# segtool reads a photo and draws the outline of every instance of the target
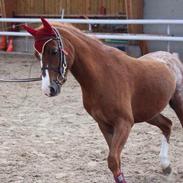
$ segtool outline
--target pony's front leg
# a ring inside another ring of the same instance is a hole
[[[116,124],[115,122],[114,131],[110,148],[110,150],[108,158],[108,166],[109,168],[112,172],[116,183],[126,183],[123,173],[121,170],[121,166],[120,155],[123,148],[126,142],[129,135],[130,129],[131,131],[132,124],[131,122],[123,120],[119,120]]]

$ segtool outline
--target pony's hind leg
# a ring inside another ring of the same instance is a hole
[[[148,121],[147,122],[152,125],[156,126],[160,128],[163,134],[161,147],[160,154],[160,163],[164,174],[169,174],[171,173],[171,169],[170,162],[168,155],[169,141],[170,136],[171,132],[171,128],[172,124],[171,120],[170,120],[161,114],[158,115],[152,119]]]
[[[178,89],[176,91],[173,97],[170,101],[170,103],[169,103],[171,107],[175,112],[177,115],[177,116],[179,119],[182,126],[183,128],[183,86]]]

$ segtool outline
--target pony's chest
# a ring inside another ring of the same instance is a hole
[[[103,111],[102,110],[100,106],[99,108],[99,106],[93,98],[93,101],[90,97],[90,100],[88,100],[85,98],[83,98],[83,102],[85,110],[93,117],[95,121],[99,122],[100,121],[107,121],[106,116],[105,116]]]
[[[96,120],[94,121],[100,122],[98,121],[107,122],[108,121],[107,117],[106,117],[102,111],[103,110],[97,109],[92,109],[90,113],[90,115]]]

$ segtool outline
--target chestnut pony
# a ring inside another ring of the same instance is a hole
[[[156,52],[145,55],[138,59],[131,57],[117,49],[105,45],[97,39],[90,37],[71,25],[58,23],[50,23],[42,18],[43,25],[37,29],[24,26],[27,31],[35,37],[35,47],[36,53],[40,60],[42,73],[42,88],[44,93],[48,96],[55,96],[60,93],[60,88],[66,80],[67,71],[70,70],[73,75],[79,83],[82,89],[83,103],[86,110],[96,121],[106,140],[109,147],[108,166],[112,172],[116,183],[125,183],[126,181],[122,172],[121,167],[120,155],[129,135],[130,131],[134,124],[145,121],[150,124],[159,127],[163,135],[160,153],[160,161],[164,173],[171,173],[170,162],[168,156],[168,148],[171,129],[172,121],[161,114],[162,110],[169,104],[174,109],[183,127],[183,65],[176,56],[166,52]]]

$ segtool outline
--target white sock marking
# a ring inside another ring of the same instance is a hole
[[[166,169],[170,164],[169,157],[168,158],[168,153],[169,145],[165,136],[163,134],[161,147],[160,154],[160,161],[162,169]]]

